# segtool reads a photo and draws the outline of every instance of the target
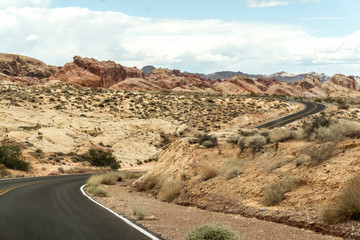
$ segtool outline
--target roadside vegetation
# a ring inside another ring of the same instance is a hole
[[[103,167],[109,167],[114,170],[116,170],[120,168],[120,164],[116,161],[116,159],[110,151],[106,151],[101,149],[91,148],[84,156],[84,160],[88,161],[92,166]]]
[[[196,227],[188,232],[185,237],[185,240],[241,240],[240,238],[236,236],[234,232],[230,229],[226,227],[222,226],[206,224],[207,225],[203,225]]]
[[[0,149],[0,164],[2,164],[8,168],[11,169],[19,170],[24,171],[28,171],[30,168],[30,163],[25,161],[24,157],[22,156],[22,152],[20,146],[14,143],[5,140],[1,142]]]

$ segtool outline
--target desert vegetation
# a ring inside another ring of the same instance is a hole
[[[233,231],[232,232],[229,228],[216,225],[205,224],[207,225],[205,225],[200,226],[196,227],[188,232],[185,238],[185,240],[197,240],[201,239],[206,240],[240,240],[240,238],[235,235]]]

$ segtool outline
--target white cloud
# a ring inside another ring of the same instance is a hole
[[[0,8],[19,7],[46,7],[50,5],[50,1],[52,0],[1,0],[0,3]]]
[[[269,7],[282,6],[286,6],[290,4],[297,3],[317,2],[319,2],[323,0],[244,0],[247,2],[247,6],[250,7]]]
[[[303,29],[288,25],[251,23],[233,21],[229,22],[217,20],[197,20],[191,21],[166,19],[162,20],[134,17],[115,12],[97,12],[81,8],[62,8],[54,9],[32,8],[10,8],[0,11],[0,40],[1,38],[0,52],[8,52],[31,56],[40,59],[48,64],[61,65],[71,61],[74,55],[79,55],[85,57],[96,57],[101,60],[113,60],[126,66],[136,66],[140,67],[150,64],[160,67],[178,68],[184,71],[202,72],[206,73],[223,70],[238,70],[251,73],[271,73],[283,70],[290,72],[308,72],[312,71],[323,72],[330,74],[337,72],[348,74],[360,75],[360,41],[360,31],[344,37],[322,38],[312,36]]]
[[[284,6],[289,5],[289,1],[285,1],[271,0],[264,1],[252,0],[246,0],[247,2],[247,6],[252,7],[269,7],[280,6]]]

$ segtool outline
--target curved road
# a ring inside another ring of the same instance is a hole
[[[264,128],[271,129],[276,127],[280,127],[308,116],[323,111],[326,107],[325,105],[317,103],[310,102],[296,101],[298,100],[294,101],[302,104],[306,107],[303,110],[298,112],[278,119],[261,125],[256,127],[257,128]]]
[[[74,239],[78,240],[85,239],[103,240],[128,239],[144,240],[153,239],[158,239],[146,236],[132,227],[124,223],[121,219],[110,213],[90,200],[81,193],[80,187],[84,184],[90,175],[79,175],[59,176],[6,180],[0,181],[0,239],[3,240],[43,240]]]

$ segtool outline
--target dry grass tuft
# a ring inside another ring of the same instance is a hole
[[[94,185],[90,185],[87,189],[89,193],[93,195],[94,196],[103,197],[107,197],[108,195],[105,191],[101,189]]]
[[[348,220],[360,220],[360,173],[347,182],[345,186],[336,200],[336,203],[333,205],[325,208],[322,213],[322,220],[328,224],[332,224],[342,222]]]
[[[208,166],[204,166],[201,170],[201,179],[204,181],[208,180],[215,177],[219,174],[218,170],[214,167]]]
[[[117,181],[122,181],[126,179],[138,178],[139,177],[143,174],[139,173],[135,173],[124,171],[120,171],[122,172],[109,172],[104,174],[96,175],[92,175],[89,179],[87,183],[90,185],[92,185],[96,186],[100,184],[110,185],[114,185]]]
[[[159,181],[160,182],[158,177],[151,175],[153,176],[149,176],[142,180],[135,186],[136,190],[140,192],[143,191],[147,191],[152,189],[156,186],[159,185]]]
[[[296,178],[292,177],[288,177],[281,181],[271,184],[269,184],[264,190],[264,195],[261,201],[265,206],[271,206],[276,205],[281,202],[284,198],[284,194],[291,191],[301,184],[301,182]]]
[[[170,202],[171,202],[179,195],[182,188],[183,188],[183,184],[180,182],[173,180],[167,180],[162,186],[159,193],[159,199],[163,201]]]
[[[336,143],[332,142],[327,142],[329,143],[324,143],[316,145],[311,145],[304,148],[303,149],[304,153],[310,157],[310,162],[311,160],[312,165],[316,165],[331,158],[335,149],[336,145]]]

